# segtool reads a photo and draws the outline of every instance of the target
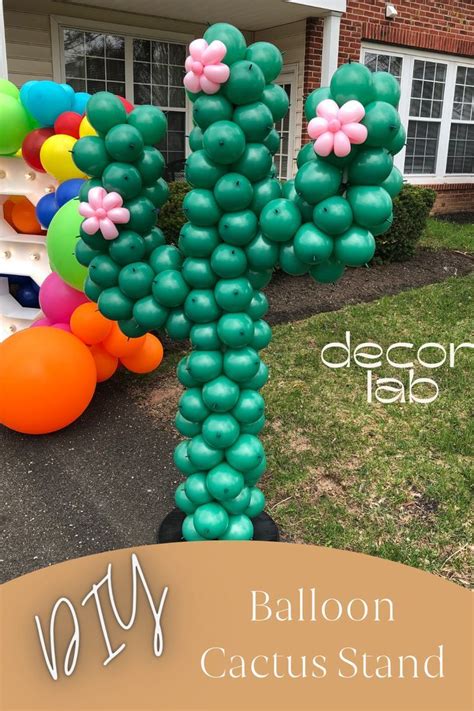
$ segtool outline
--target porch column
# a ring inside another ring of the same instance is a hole
[[[324,17],[322,51],[321,76],[321,86],[328,86],[331,78],[338,66],[339,42],[340,25],[342,13],[336,12],[332,12]]]
[[[0,0],[0,78],[8,79],[8,75],[7,58],[6,51],[5,28],[3,6],[3,0]]]

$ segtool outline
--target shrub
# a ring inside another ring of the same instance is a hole
[[[185,195],[191,188],[186,182],[182,181],[169,182],[170,195],[169,199],[162,207],[159,214],[157,222],[158,226],[162,229],[169,243],[177,243],[180,231],[184,223],[187,221],[182,209],[182,205]]]
[[[394,217],[392,227],[385,233],[376,237],[376,251],[374,260],[379,263],[407,261],[413,256],[416,246],[424,231],[427,220],[436,198],[436,192],[432,189],[411,185],[405,185],[398,197],[394,199]]]

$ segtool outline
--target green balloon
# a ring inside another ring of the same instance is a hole
[[[224,461],[209,471],[206,480],[206,485],[208,490],[213,497],[219,501],[223,501],[234,498],[239,495],[244,486],[244,478],[241,472],[238,471]],[[237,439],[239,430],[238,424],[231,415],[220,414],[216,414],[209,417],[204,424],[204,428],[209,419],[215,422],[233,422],[236,431],[236,435],[232,443]]]
[[[222,345],[219,336],[218,337],[217,323],[200,324],[196,324],[192,327],[190,337],[193,348],[200,350],[215,350],[220,349]]]
[[[122,333],[131,339],[143,337],[146,333],[146,329],[144,329],[137,323],[133,317],[131,319],[118,321],[118,326]]]
[[[179,411],[183,417],[191,422],[202,422],[209,416],[210,412],[204,403],[200,388],[190,388],[181,395],[178,406]]]
[[[218,233],[222,240],[230,245],[241,246],[250,242],[257,233],[258,225],[258,221],[256,215],[251,209],[229,213],[224,214],[221,218],[218,225]]]
[[[283,181],[282,186],[282,196],[286,199],[295,201],[297,197],[297,194],[295,190],[294,183],[294,179]]]
[[[225,532],[229,523],[229,517],[225,509],[220,505],[216,503],[209,503],[198,507],[193,516],[194,526],[198,534],[209,540],[220,538]]]
[[[184,310],[188,318],[195,323],[203,324],[215,321],[219,318],[221,311],[216,301],[213,290],[207,289],[193,289],[188,295],[185,302]]]
[[[265,363],[261,361],[257,372],[255,375],[240,383],[241,387],[248,389],[253,389],[257,390],[264,386],[268,380],[268,368]]]
[[[269,83],[276,79],[280,73],[283,66],[283,58],[281,53],[276,46],[268,42],[261,41],[254,43],[248,47],[245,56],[248,61],[257,63],[264,75],[266,83]]]
[[[227,65],[231,65],[235,62],[244,58],[246,51],[246,42],[242,33],[235,27],[227,23],[215,23],[208,28],[204,34],[204,38],[209,44],[216,39],[223,42],[226,47],[226,53],[222,61]]]
[[[121,101],[114,95],[108,92],[98,92],[90,97],[87,103],[86,110],[86,114],[89,122],[98,133],[105,135],[113,127],[127,122],[127,116],[125,108]]]
[[[332,238],[318,228],[312,223],[305,223],[299,229],[294,238],[294,250],[297,258],[306,264],[310,265],[326,261],[331,255],[333,248],[333,242]]]
[[[235,515],[242,514],[248,507],[250,503],[251,497],[251,491],[248,486],[244,486],[241,492],[237,496],[232,499],[228,499],[222,502],[222,504],[228,513]]]
[[[337,281],[343,274],[345,268],[343,263],[332,260],[327,260],[329,261],[311,267],[309,271],[314,280],[320,283],[331,283]]]
[[[226,171],[226,167],[216,163],[210,159],[206,151],[202,149],[194,152],[187,158],[185,166],[185,175],[187,182],[196,188],[213,189],[217,181],[225,175]]]
[[[10,94],[0,93],[0,155],[6,156],[15,154],[21,147],[23,141],[27,134],[31,131],[31,127],[26,110],[18,99]]]
[[[340,170],[335,167],[317,159],[306,163],[299,169],[295,179],[295,188],[299,196],[309,204],[314,205],[331,196],[336,195],[340,188],[342,175]]]
[[[351,208],[348,201],[344,198],[340,196],[335,196],[326,199],[316,205],[313,212],[313,219],[316,226],[324,232],[330,235],[336,235],[341,234],[349,228],[353,221],[353,216]]]
[[[134,164],[141,177],[142,183],[145,187],[152,186],[156,181],[162,177],[165,169],[165,161],[161,152],[152,146],[145,146],[144,149],[143,154]]]
[[[295,253],[293,241],[281,244],[279,258],[279,264],[282,270],[291,275],[296,276],[300,276],[306,274],[308,271],[308,265],[304,263],[297,257]]]
[[[298,195],[294,201],[299,210],[301,214],[302,220],[304,222],[308,222],[312,221],[313,217],[314,206],[310,204],[303,199]]]
[[[346,102],[352,100],[356,100],[365,105],[373,101],[375,95],[372,74],[368,68],[361,64],[356,62],[350,62],[339,67],[333,75],[330,84],[330,90],[332,98],[341,106]]]
[[[145,245],[145,256],[149,257],[156,247],[164,245],[166,241],[165,237],[161,229],[155,226],[154,225],[148,233],[143,236],[143,241]]]
[[[169,337],[174,340],[181,340],[188,339],[192,327],[192,323],[185,314],[183,308],[175,308],[170,310],[165,326],[165,328]]]
[[[268,323],[262,320],[257,320],[254,325],[254,335],[250,344],[256,351],[266,348],[269,344],[272,338],[272,332],[271,328]]]
[[[135,262],[139,262],[145,256],[146,250],[144,239],[137,233],[130,230],[125,230],[120,232],[118,237],[110,242],[109,255],[117,264],[123,266]]]
[[[280,85],[274,84],[267,84],[264,89],[260,100],[270,109],[274,122],[277,122],[284,118],[288,111],[289,107],[289,99],[287,93]]]
[[[220,277],[225,278],[232,278],[241,276],[247,270],[247,259],[244,251],[238,247],[224,243],[219,245],[214,251],[211,257],[210,264],[211,269]]]
[[[224,314],[219,320],[217,324],[217,333],[220,340],[227,346],[231,348],[240,348],[249,345],[254,335],[254,324],[251,318],[247,313],[236,313]]]
[[[149,105],[136,106],[127,116],[127,120],[131,127],[135,128],[141,135],[144,144],[151,146],[160,143],[166,134],[167,126],[167,122],[166,115],[158,107]]]
[[[0,78],[0,95],[7,95],[14,98],[18,100],[20,92],[16,85],[7,79]]]
[[[156,220],[156,209],[151,201],[144,197],[137,197],[130,201],[127,201],[124,206],[130,211],[130,218],[127,227],[132,230],[141,234],[147,233],[155,226]]]
[[[186,541],[190,542],[195,541],[202,541],[207,540],[198,534],[194,526],[193,515],[188,515],[183,522],[182,527],[182,531],[183,537]]]
[[[208,382],[215,379],[222,373],[223,361],[223,357],[220,350],[212,351],[192,351],[188,358],[187,365],[190,374],[192,378],[201,383]]]
[[[185,280],[191,288],[204,289],[215,287],[214,286],[217,280],[217,276],[213,271],[209,259],[187,257],[183,264],[182,273]]]
[[[227,81],[223,86],[223,90],[226,96],[233,104],[238,105],[246,104],[254,102],[260,99],[265,86],[265,78],[263,72],[257,64],[247,60],[241,60],[232,64],[230,68],[230,75]]]
[[[189,458],[194,466],[200,471],[212,468],[221,462],[224,458],[224,452],[221,450],[207,444],[202,435],[196,435],[190,442],[188,449]]]
[[[157,274],[154,278],[152,284],[152,289],[153,295],[156,301],[163,306],[171,308],[179,306],[183,304],[189,292],[189,288],[183,278],[180,272],[174,269],[167,269]]]
[[[338,261],[347,266],[354,267],[362,266],[371,260],[375,252],[375,241],[373,235],[367,230],[354,224],[347,232],[335,239],[333,258]]]
[[[219,280],[215,286],[214,293],[217,304],[225,311],[236,312],[244,311],[249,305],[253,295],[253,289],[247,278],[243,277],[237,277],[239,278],[223,279]]]
[[[389,217],[392,211],[392,200],[389,194],[380,186],[357,186],[355,187],[350,187],[347,192],[347,197],[353,212],[355,222],[362,227],[370,228],[371,226],[379,224]]]
[[[282,188],[280,182],[273,178],[267,178],[253,184],[253,198],[250,207],[253,212],[258,216],[267,203],[273,200],[280,198],[282,195]]]
[[[222,214],[221,210],[215,199],[214,195],[210,190],[200,189],[195,189],[187,193],[183,201],[183,211],[187,219],[191,222],[200,227],[208,227],[216,224],[219,220]]]
[[[126,163],[113,162],[108,165],[103,172],[102,177],[102,186],[109,192],[117,192],[126,200],[132,199],[138,195],[142,188],[142,181],[140,173],[137,168]]]
[[[225,352],[223,365],[224,369],[224,375],[238,383],[242,383],[256,375],[259,369],[261,361],[256,351],[252,348],[248,347],[237,349],[229,349]]]
[[[225,533],[221,536],[221,540],[252,540],[254,533],[254,528],[250,519],[245,515],[229,516],[229,523]]]
[[[243,175],[236,172],[230,172],[219,179],[214,188],[214,196],[220,208],[226,212],[241,211],[248,207],[252,201],[253,191],[250,181]]]
[[[97,285],[88,277],[87,277],[84,283],[84,292],[89,299],[94,302],[97,302],[101,293],[102,293],[102,289]]]
[[[133,301],[128,297],[117,287],[111,287],[102,291],[98,299],[98,306],[100,311],[105,317],[115,321],[126,320],[132,318],[133,312]]]
[[[189,476],[184,483],[185,492],[189,500],[198,506],[212,501],[212,497],[207,489],[206,480],[207,478],[205,473],[198,472]]]
[[[198,97],[193,106],[193,118],[198,127],[205,131],[212,123],[221,120],[231,120],[233,113],[233,107],[229,100],[221,94],[207,95],[205,94]]]
[[[180,383],[187,388],[196,388],[199,384],[190,374],[188,366],[188,362],[189,356],[186,356],[180,360],[177,367],[177,377]]]
[[[404,147],[406,143],[406,131],[403,125],[401,125],[397,132],[394,138],[387,147],[391,154],[394,155],[398,154]]]
[[[190,441],[183,441],[177,445],[174,451],[173,459],[176,466],[183,474],[189,475],[198,471],[196,467],[191,461],[189,455],[189,449]]]
[[[86,136],[76,141],[72,149],[72,157],[76,166],[82,171],[88,175],[96,177],[101,177],[106,167],[110,164],[111,158],[106,149],[104,140],[98,136]]]
[[[365,109],[366,113],[361,122],[365,126],[369,132],[364,146],[381,147],[385,146],[389,148],[394,140],[401,126],[400,117],[397,110],[390,104],[384,101],[373,101],[367,105]]]
[[[187,496],[185,492],[184,483],[180,483],[177,488],[175,492],[175,503],[178,508],[182,511],[188,515],[194,513],[197,507]]]
[[[139,131],[131,125],[121,124],[110,129],[105,138],[105,146],[109,154],[116,160],[130,163],[136,161],[143,155],[144,147],[143,137]]]
[[[251,434],[258,435],[264,427],[266,421],[265,416],[259,417],[259,419],[252,423],[247,423],[241,424],[241,434]]]
[[[277,242],[281,242],[290,240],[296,232],[301,224],[301,215],[297,206],[291,201],[284,198],[280,198],[271,201],[264,206],[260,215],[260,224],[263,234],[269,239]]]
[[[391,228],[393,221],[393,211],[388,218],[378,225],[371,226],[370,231],[374,237],[383,234]]]
[[[245,254],[250,268],[257,271],[272,269],[277,264],[279,253],[279,248],[278,244],[264,236],[262,233],[258,233],[256,237],[245,247]]]
[[[246,145],[245,136],[242,130],[234,123],[230,121],[217,121],[207,128],[203,136],[203,145],[210,158],[217,163],[221,164],[228,165],[237,161],[243,153]]]
[[[243,389],[240,393],[239,399],[232,411],[232,414],[239,423],[249,423],[254,422],[264,415],[265,406],[263,397],[257,392],[255,390]]]
[[[261,477],[266,470],[266,458],[264,454],[263,459],[258,466],[253,469],[244,472],[244,477],[247,487],[253,487]],[[250,504],[251,492],[249,488],[249,502]]]
[[[163,327],[168,317],[168,309],[157,303],[152,296],[145,296],[134,303],[133,312],[133,316],[139,325],[147,331],[156,330]]]
[[[88,201],[88,195],[90,190],[94,187],[102,187],[102,181],[98,178],[92,178],[84,181],[80,188],[78,197],[81,202]]]
[[[196,126],[191,130],[189,137],[189,144],[190,150],[194,152],[203,148],[203,133],[200,127]]]
[[[75,256],[78,262],[83,266],[88,267],[94,258],[102,254],[99,250],[95,250],[90,247],[81,239],[76,241]]]
[[[247,471],[255,468],[263,461],[264,455],[263,445],[255,435],[244,434],[239,436],[238,440],[226,450],[225,455],[227,460],[231,466],[240,471]]]
[[[368,148],[360,150],[349,166],[348,171],[348,183],[355,185],[379,185],[391,172],[393,164],[393,159],[389,151],[384,148]]]
[[[305,144],[299,151],[297,157],[297,167],[300,168],[307,162],[315,160],[316,156],[314,150],[314,144],[311,142]]]
[[[75,255],[75,249],[79,233],[79,229],[83,219],[78,213],[79,199],[73,199],[64,204],[55,214],[48,228],[46,244],[49,261],[55,265],[55,270],[64,282],[82,292],[85,280],[88,275],[87,269],[78,262]],[[96,246],[87,242],[88,245],[94,249]]]
[[[103,289],[117,285],[119,280],[120,266],[116,264],[116,262],[107,255],[101,254],[93,259],[89,267],[89,277],[98,285]]]
[[[170,192],[167,182],[162,177],[151,186],[143,188],[141,193],[142,197],[147,198],[152,203],[155,208],[161,207],[169,198]]]
[[[210,411],[215,412],[222,413],[230,411],[238,401],[240,390],[236,382],[226,376],[219,376],[219,377],[205,384],[202,390],[202,399],[204,404]]]
[[[273,126],[273,117],[269,108],[261,102],[254,102],[245,105],[237,106],[234,111],[232,119],[242,130],[248,142],[262,142],[269,134],[272,130]]]
[[[157,274],[163,271],[172,269],[175,270],[179,270],[182,264],[183,260],[182,254],[180,252],[174,245],[169,245],[165,244],[158,247],[152,252],[149,258],[149,263],[154,272]]]
[[[348,155],[343,157],[336,156],[334,153],[331,153],[327,156],[318,156],[316,157],[324,163],[328,163],[342,170],[342,169],[351,164],[358,154],[359,150],[359,146],[353,144]]]
[[[305,101],[304,108],[305,117],[308,122],[313,118],[316,117],[316,111],[317,107],[321,101],[333,98],[329,87],[320,87],[320,88],[313,90],[308,96]]]
[[[136,262],[123,267],[120,272],[118,282],[121,289],[126,295],[135,300],[150,295],[151,289],[155,274],[152,268],[147,264],[143,262]]]
[[[245,513],[249,518],[253,518],[257,516],[264,510],[265,502],[265,498],[263,492],[259,489],[255,487],[251,487],[251,497],[249,506],[246,510]]]
[[[379,71],[372,74],[375,93],[375,100],[384,101],[392,105],[397,109],[400,99],[401,91],[399,82],[393,75],[388,72],[383,71]]]
[[[403,176],[397,167],[394,166],[391,171],[387,178],[381,183],[381,187],[387,191],[389,195],[393,198],[399,194],[402,189],[403,185]]]
[[[271,280],[273,273],[273,269],[270,269],[262,271],[258,271],[250,269],[244,275],[248,280],[254,289],[263,289],[268,285]]]
[[[257,182],[263,180],[268,174],[272,165],[272,155],[267,147],[260,143],[248,143],[241,157],[232,167],[236,173],[241,174],[253,182]]]
[[[236,440],[240,433],[240,428],[238,423],[232,415],[228,414],[212,414],[204,421],[202,429],[202,435],[207,444],[212,447],[218,449],[224,449],[232,445]],[[238,490],[227,497],[230,498],[238,493]],[[208,482],[208,487],[211,492],[217,498],[210,487]]]
[[[187,222],[181,230],[178,245],[183,254],[188,257],[205,258],[209,257],[215,248],[219,243],[219,234],[216,227],[209,226],[207,227],[200,227]]]
[[[272,156],[276,154],[279,150],[281,141],[280,135],[276,129],[272,129],[266,138],[264,139],[263,143],[270,152]]]

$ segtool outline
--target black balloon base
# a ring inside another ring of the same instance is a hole
[[[175,508],[165,517],[159,528],[157,536],[157,543],[161,544],[179,542],[185,542],[182,533],[182,524],[186,516],[183,512]],[[263,512],[251,520],[254,526],[254,533],[253,540],[262,541],[271,541],[275,542],[279,541],[279,533],[277,525],[267,513]]]

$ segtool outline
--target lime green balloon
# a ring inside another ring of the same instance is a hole
[[[334,246],[333,259],[347,266],[356,267],[362,266],[371,260],[375,252],[375,241],[373,235],[367,230],[354,224],[346,233],[336,238]]]
[[[289,107],[289,97],[285,90],[280,85],[274,84],[267,84],[264,89],[260,99],[270,110],[274,122],[277,122],[284,118],[288,111]]]
[[[186,282],[193,288],[204,289],[213,287],[217,280],[217,276],[214,272],[208,259],[189,257],[183,262],[182,274]]]
[[[0,78],[0,94],[10,96],[17,100],[19,99],[20,92],[16,85],[6,79]]]
[[[170,310],[165,326],[168,337],[173,340],[184,340],[189,338],[190,332],[193,325],[191,321],[186,315],[183,308],[175,308]]]
[[[147,146],[145,145],[142,156],[133,164],[140,174],[142,183],[145,187],[151,186],[162,177],[165,169],[165,161],[161,152],[152,146]]]
[[[263,142],[264,146],[269,150],[273,157],[279,150],[281,141],[280,135],[276,129],[272,129]]]
[[[195,324],[191,330],[190,337],[193,348],[200,350],[216,350],[221,348],[222,344],[218,335],[217,326],[217,322],[202,324]]]
[[[213,322],[218,319],[221,314],[221,310],[216,301],[214,291],[210,289],[193,289],[187,296],[184,307],[185,312],[188,318],[195,323],[202,324]]]
[[[108,92],[98,92],[90,97],[87,103],[86,110],[86,114],[89,122],[97,132],[103,135],[107,134],[110,129],[116,125],[126,123],[127,117],[125,108],[120,100],[114,95]]]
[[[136,262],[125,266],[121,269],[118,280],[119,286],[126,295],[135,300],[140,299],[151,294],[151,289],[155,274],[152,268],[147,264],[143,262]]]
[[[223,42],[227,50],[225,55],[222,61],[226,64],[231,65],[235,62],[241,60],[245,57],[246,49],[246,42],[244,36],[237,28],[230,24],[226,23],[215,23],[208,28],[204,34],[204,38],[209,44],[216,39]]]
[[[227,460],[230,465],[239,471],[245,471],[250,470],[256,467],[263,461],[264,455],[263,445],[256,436],[247,434],[242,434],[232,446],[227,449],[225,455]]]
[[[306,264],[310,265],[326,261],[330,256],[333,250],[333,241],[331,237],[317,227],[312,223],[305,223],[299,229],[294,238],[294,248],[296,257]]]
[[[330,235],[336,235],[341,234],[349,228],[353,221],[353,214],[349,202],[344,198],[340,196],[335,196],[326,199],[316,205],[313,212],[313,219],[316,226],[324,232]]]
[[[198,507],[193,516],[193,520],[194,526],[198,534],[209,540],[218,539],[225,533],[229,523],[229,517],[225,509],[220,505],[216,503],[209,503]]]
[[[173,458],[175,464],[178,469],[185,475],[189,475],[198,471],[198,468],[191,461],[189,455],[189,449],[190,441],[183,441],[177,445],[174,451]]]
[[[225,353],[223,366],[225,375],[232,380],[238,383],[243,383],[255,376],[259,369],[261,361],[256,351],[251,346],[238,349],[228,349]]]
[[[403,125],[401,125],[397,132],[395,136],[387,147],[391,154],[394,155],[398,154],[404,147],[406,143],[406,131]]]
[[[317,107],[322,100],[332,99],[331,92],[329,87],[320,87],[320,88],[313,90],[308,96],[305,101],[304,108],[305,117],[308,122],[316,116],[316,111]]]
[[[189,288],[179,271],[172,269],[167,269],[155,275],[152,284],[152,289],[153,295],[156,301],[163,306],[173,308],[183,304],[189,292]]]
[[[247,48],[245,58],[249,61],[257,64],[263,73],[267,84],[276,79],[280,73],[283,65],[283,58],[281,53],[276,46],[268,42],[259,41],[252,44]]]
[[[233,113],[233,107],[230,101],[226,97],[221,94],[207,95],[204,94],[197,98],[193,106],[193,118],[196,124],[204,131],[213,123],[220,120],[231,120]]]
[[[218,225],[218,233],[221,239],[227,243],[237,246],[245,245],[253,239],[257,232],[258,226],[258,222],[257,217],[251,209],[250,209],[225,214],[221,218]]]
[[[254,335],[250,344],[251,347],[258,351],[263,349],[268,346],[272,338],[272,332],[271,328],[267,322],[263,320],[258,320],[254,325]]]
[[[251,317],[247,313],[242,312],[223,314],[217,324],[217,331],[220,341],[231,348],[239,348],[249,345],[254,335],[254,324]]]
[[[272,165],[272,155],[269,149],[264,145],[260,143],[248,143],[242,155],[239,159],[233,166],[233,170],[243,175],[251,181],[256,182],[264,179],[268,174]]]
[[[223,501],[222,504],[228,513],[236,516],[243,513],[248,507],[250,503],[251,497],[251,491],[248,485],[243,487],[242,491],[234,498]],[[247,477],[245,472],[245,481]]]
[[[246,516],[253,518],[257,516],[264,510],[265,504],[265,497],[262,491],[255,487],[251,487],[251,496],[249,505],[245,512]]]
[[[140,133],[144,144],[151,146],[160,143],[166,134],[167,126],[167,118],[163,111],[155,106],[145,105],[135,107],[128,115],[127,118],[128,124]]]
[[[214,291],[216,302],[224,311],[237,312],[244,311],[249,305],[253,295],[253,289],[247,278],[243,277],[224,279],[219,280],[216,285]]]
[[[368,68],[361,64],[356,62],[350,62],[339,67],[333,75],[330,84],[330,90],[332,98],[341,106],[346,102],[352,100],[356,100],[365,105],[373,101],[375,95],[372,74]]]
[[[187,497],[184,486],[185,486],[183,482],[178,485],[178,486],[175,492],[175,503],[178,508],[182,511],[187,514],[192,514],[196,510],[197,506]]]
[[[72,155],[75,166],[88,175],[96,177],[101,177],[105,169],[111,161],[111,157],[108,153],[106,149],[104,140],[98,136],[86,136],[76,141],[72,149]]]
[[[340,170],[335,167],[320,160],[316,159],[305,163],[298,171],[295,180],[295,188],[298,195],[308,203],[314,205],[321,201],[338,193],[341,183],[342,174]]]
[[[308,265],[303,262],[297,257],[295,253],[293,241],[281,244],[279,258],[279,264],[282,270],[289,274],[296,276],[300,276],[306,274],[308,270]]]
[[[250,206],[253,212],[258,216],[267,203],[282,196],[282,188],[280,182],[274,178],[267,178],[253,184],[253,198]]]
[[[229,172],[218,180],[214,189],[214,196],[220,208],[225,212],[240,211],[245,209],[250,205],[253,195],[253,188],[248,178],[244,175],[238,172]]]
[[[368,135],[364,146],[381,147],[385,147],[389,148],[394,140],[401,126],[400,117],[397,110],[390,104],[384,101],[373,101],[365,107],[366,113],[361,123],[365,125],[368,131]]]
[[[138,195],[142,188],[142,181],[140,173],[137,168],[127,163],[113,162],[108,165],[103,172],[102,177],[102,186],[109,192],[117,192],[126,200],[132,199]]]
[[[157,330],[163,327],[168,317],[169,312],[167,308],[157,303],[152,296],[146,296],[136,301],[133,307],[133,316],[139,325],[147,331]]]
[[[348,182],[353,185],[378,185],[387,178],[392,169],[393,163],[393,158],[386,148],[368,148],[360,150],[349,166],[348,171]]]
[[[212,351],[194,351],[188,356],[187,367],[192,378],[201,383],[207,382],[215,379],[222,373],[223,361],[223,357],[220,350]]]
[[[217,224],[222,214],[222,212],[213,194],[210,190],[202,189],[195,189],[187,193],[183,201],[183,211],[187,219],[195,225],[202,227],[208,227]]]
[[[89,276],[94,282],[102,288],[106,288],[115,286],[118,284],[120,271],[120,267],[109,255],[101,254],[93,259],[89,267]]]
[[[252,142],[262,142],[269,134],[272,130],[273,126],[273,117],[269,108],[263,103],[259,101],[239,106],[234,109],[232,120],[240,127],[244,134],[247,141]]]
[[[305,144],[299,151],[297,157],[297,167],[300,168],[306,163],[310,161],[315,160],[316,156],[314,150],[314,144],[311,142]]]
[[[246,143],[245,136],[242,130],[234,123],[230,121],[216,121],[207,128],[203,136],[203,145],[212,160],[220,164],[228,165],[237,161],[244,152]]]
[[[205,404],[202,397],[200,388],[190,388],[181,395],[178,405],[178,409],[182,416],[191,422],[201,422],[205,420],[211,412]]]
[[[301,223],[301,214],[297,206],[291,201],[284,198],[280,198],[271,201],[264,206],[260,215],[260,224],[263,234],[269,239],[276,242],[283,242],[291,239],[298,229]]]
[[[258,233],[256,237],[246,246],[245,253],[249,267],[257,271],[271,269],[276,265],[279,254],[279,247],[276,242],[265,237],[262,233]]]
[[[0,155],[14,155],[20,148],[24,139],[31,129],[27,113],[20,101],[10,94],[4,93],[0,93]]]
[[[247,389],[243,389],[240,393],[239,399],[232,411],[232,414],[239,423],[247,423],[254,422],[260,418],[264,414],[265,406],[263,397],[259,393],[254,390]]]
[[[79,229],[83,219],[78,213],[79,199],[73,199],[64,204],[55,214],[48,228],[46,243],[49,261],[55,265],[55,269],[61,279],[77,290],[82,291],[85,280],[88,274],[87,269],[78,262],[75,255],[75,249],[79,233]]]
[[[370,228],[371,226],[379,224],[389,217],[392,210],[392,200],[389,194],[381,186],[357,186],[348,188],[347,197],[353,212],[355,222],[362,227]]]
[[[145,240],[137,233],[130,230],[123,230],[116,239],[110,241],[109,255],[117,264],[123,266],[130,263],[139,261],[145,256],[146,250]]]
[[[183,260],[181,252],[173,245],[164,244],[157,247],[151,254],[149,258],[149,263],[154,272],[157,274],[163,271],[171,269],[177,270],[181,267]]]
[[[138,197],[126,202],[124,206],[130,211],[130,218],[127,227],[132,230],[141,234],[147,234],[155,226],[157,214],[156,212],[156,208],[152,202],[145,197],[140,196]]]
[[[393,198],[399,194],[403,187],[403,176],[399,169],[394,166],[391,171],[387,178],[381,183],[381,187],[387,191],[389,195]]]
[[[333,260],[329,260],[310,268],[309,272],[315,281],[322,283],[332,283],[338,280],[343,275],[345,267],[343,263]]]
[[[200,227],[188,222],[181,229],[178,245],[184,255],[188,257],[205,258],[210,256],[215,248],[219,243],[219,234],[217,228],[212,226],[204,227]]]
[[[372,74],[375,93],[375,100],[384,101],[392,105],[397,108],[400,100],[401,91],[399,82],[390,72],[379,71]]]
[[[209,445],[205,440],[202,435],[196,435],[190,442],[188,448],[189,457],[193,465],[200,471],[202,471],[213,467],[220,463],[224,458],[224,452],[221,450]]]
[[[212,501],[212,497],[207,488],[206,481],[206,473],[198,472],[189,476],[184,483],[185,492],[189,500],[198,506]]]
[[[203,148],[203,132],[200,127],[196,126],[191,130],[189,137],[189,146],[191,151],[195,151],[199,150]]]
[[[194,152],[187,158],[185,166],[185,175],[187,182],[196,188],[213,189],[216,183],[226,172],[226,167],[211,160],[205,150],[201,149]]]
[[[232,445],[236,440],[240,433],[240,428],[238,423],[231,414],[211,414],[204,422],[202,428],[202,434],[203,438],[208,445],[214,448],[220,449],[224,449]],[[236,492],[232,491],[227,498],[231,498],[237,494],[243,485],[243,479],[242,477],[240,485]],[[211,492],[217,498],[210,486],[208,478],[208,487]]]
[[[211,257],[210,264],[211,268],[216,275],[223,278],[232,278],[241,276],[247,270],[247,260],[245,252],[241,248],[224,243],[219,245],[214,251]]]
[[[115,321],[126,320],[132,318],[134,301],[128,297],[117,287],[111,287],[102,291],[98,299],[98,306],[100,311],[105,317]]]

